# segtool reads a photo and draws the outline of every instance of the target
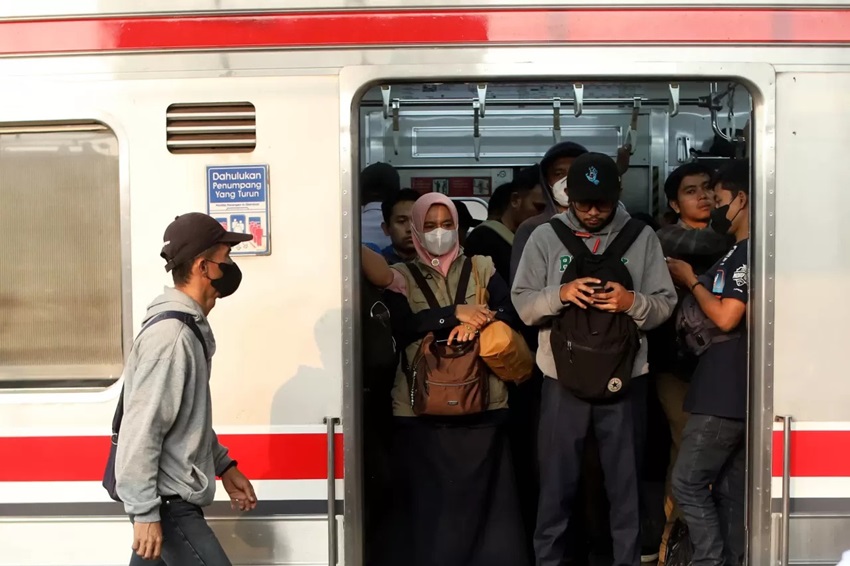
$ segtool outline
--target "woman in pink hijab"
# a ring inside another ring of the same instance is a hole
[[[530,564],[513,471],[506,428],[508,414],[506,385],[494,375],[488,376],[489,403],[484,411],[460,416],[415,416],[411,404],[411,391],[406,370],[426,335],[433,332],[435,339],[464,342],[476,339],[480,330],[497,319],[516,327],[521,325],[511,303],[508,285],[499,277],[489,256],[472,257],[472,272],[466,288],[458,289],[467,260],[458,242],[458,214],[450,198],[436,192],[420,196],[412,210],[412,231],[417,257],[409,263],[393,265],[393,280],[386,294],[394,335],[402,355],[392,392],[394,432],[392,459],[394,467],[391,506],[385,536],[381,536],[378,565],[443,566],[526,566]],[[440,306],[432,308],[417,281],[427,284]],[[476,305],[479,284],[489,291],[488,305]],[[414,269],[420,271],[421,279],[412,274]]]

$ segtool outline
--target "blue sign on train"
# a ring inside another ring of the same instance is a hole
[[[231,255],[268,255],[270,251],[270,236],[268,194],[268,165],[243,165],[239,166],[207,166],[207,191],[208,213],[215,218],[229,231],[253,234],[252,240],[237,245],[231,250]]]

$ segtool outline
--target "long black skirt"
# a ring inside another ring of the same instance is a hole
[[[380,566],[529,566],[523,526],[506,429],[507,409],[472,416],[439,419],[424,417],[394,419],[392,497],[382,537],[374,554]]]

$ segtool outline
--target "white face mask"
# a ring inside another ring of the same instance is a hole
[[[553,197],[557,204],[563,207],[569,207],[569,200],[567,194],[567,176],[554,183],[552,187]]]
[[[423,234],[423,244],[426,250],[431,254],[435,256],[442,256],[451,250],[457,242],[458,235],[457,230],[450,230],[438,228]]]

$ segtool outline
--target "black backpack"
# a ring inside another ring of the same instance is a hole
[[[122,385],[117,406],[113,417],[111,443],[110,449],[102,483],[111,499],[117,502],[122,502],[117,493],[115,470],[115,466],[120,429],[124,414],[124,403],[123,399],[124,389]],[[148,329],[158,322],[171,319],[176,319],[187,325],[202,345],[205,359],[209,360],[208,349],[202,334],[196,323],[193,314],[177,311],[165,311],[154,316],[139,332],[136,339]]]
[[[592,308],[582,309],[569,304],[554,318],[551,330],[550,341],[559,382],[578,398],[589,401],[602,401],[613,400],[625,392],[630,382],[634,363],[640,347],[640,333],[633,319],[625,313],[611,313]],[[556,218],[549,221],[556,234],[573,257],[563,274],[562,285],[582,277],[596,277],[604,283],[617,282],[629,290],[634,290],[632,278],[622,258],[645,227],[645,223],[631,218],[602,254],[593,254],[582,240],[560,220]]]
[[[380,290],[363,277],[361,281],[361,311],[362,361],[364,385],[366,391],[374,391],[382,395],[385,390],[389,394],[398,364],[398,353],[392,329],[389,309]]]

